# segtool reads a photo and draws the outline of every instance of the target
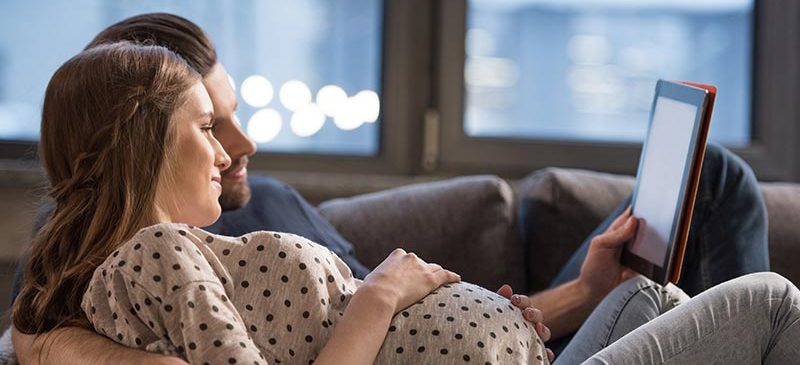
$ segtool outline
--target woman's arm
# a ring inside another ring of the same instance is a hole
[[[76,327],[67,327],[41,335],[24,335],[12,327],[12,339],[19,363],[23,365],[83,365],[102,364],[129,365],[145,364],[168,365],[188,365],[179,358],[161,355],[126,347],[116,343],[92,331]]]
[[[336,327],[332,336],[314,362],[318,365],[340,364],[365,365],[373,363],[382,345],[394,314],[415,303],[443,284],[460,281],[460,276],[442,268],[438,265],[426,263],[412,253],[407,253],[401,249],[396,249],[368,276],[352,298],[345,311],[342,319]]]

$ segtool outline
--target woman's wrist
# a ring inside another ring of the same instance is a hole
[[[375,308],[376,310],[389,312],[393,316],[399,309],[397,306],[398,300],[394,291],[384,286],[367,281],[365,281],[359,288],[354,295],[354,297],[358,297],[359,301],[368,302],[372,308]]]

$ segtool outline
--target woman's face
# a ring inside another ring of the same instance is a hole
[[[160,222],[184,223],[201,227],[210,225],[217,220],[221,212],[218,200],[222,191],[220,171],[228,168],[231,162],[230,158],[212,133],[212,129],[214,121],[213,106],[206,89],[199,80],[195,85],[188,90],[185,103],[176,110],[172,117],[172,124],[176,133],[174,154],[166,164],[168,168],[157,190],[156,197],[157,217]]]

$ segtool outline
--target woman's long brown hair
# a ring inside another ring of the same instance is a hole
[[[43,107],[39,153],[50,184],[49,195],[57,204],[51,217],[35,238],[20,294],[13,305],[13,323],[18,330],[27,334],[41,333],[66,326],[90,327],[79,304],[95,269],[117,248],[142,228],[154,223],[155,192],[168,163],[174,131],[171,127],[171,116],[184,100],[186,91],[201,79],[181,58],[165,48],[121,42],[88,49],[69,60],[56,71],[47,87]]]

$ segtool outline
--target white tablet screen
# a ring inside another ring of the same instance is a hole
[[[658,266],[664,265],[670,238],[677,210],[681,202],[680,193],[693,130],[696,119],[697,107],[694,105],[659,96],[656,101],[652,122],[647,136],[648,140],[641,168],[633,211],[635,216],[642,219],[636,239],[628,248],[632,252]]]

